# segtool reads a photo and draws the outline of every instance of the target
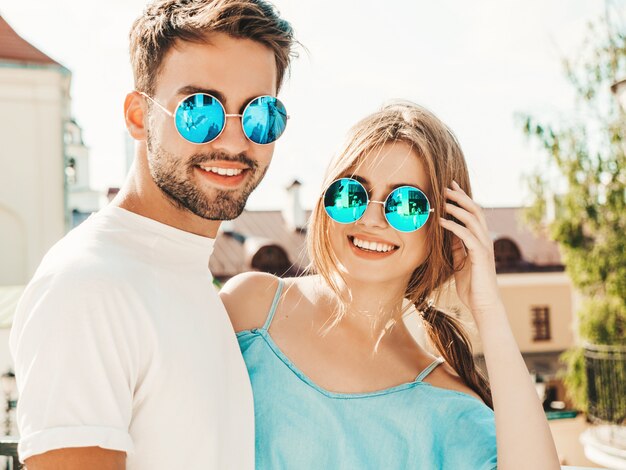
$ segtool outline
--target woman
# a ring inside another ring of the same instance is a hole
[[[466,165],[460,147],[450,130],[427,110],[407,102],[388,106],[355,125],[345,147],[328,169],[323,193],[313,211],[308,234],[308,247],[315,275],[283,280],[257,272],[234,277],[220,293],[233,322],[250,375],[255,399],[257,469],[494,469],[552,469],[559,468],[557,455],[541,405],[512,334],[497,287],[492,244],[482,211],[472,200]],[[492,389],[474,364],[470,344],[459,322],[436,308],[438,290],[454,279],[458,297],[473,314],[482,341]],[[440,357],[433,357],[413,339],[401,318],[409,306],[415,306]]]

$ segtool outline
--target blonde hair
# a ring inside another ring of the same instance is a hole
[[[452,131],[433,114],[421,106],[408,102],[396,102],[365,118],[353,127],[343,148],[331,163],[325,177],[324,188],[338,178],[360,166],[366,155],[375,154],[386,144],[400,142],[408,144],[421,160],[430,180],[431,193],[428,197],[434,210],[434,219],[439,219],[445,205],[444,188],[450,187],[453,179],[471,196],[468,171],[462,151]],[[481,371],[475,365],[470,341],[459,321],[433,306],[437,299],[437,290],[449,281],[454,273],[452,254],[452,236],[434,220],[423,228],[431,245],[427,259],[415,269],[403,295],[421,313],[430,341],[468,386],[478,394],[489,407],[493,407],[488,383]],[[312,271],[316,272],[324,279],[339,301],[339,309],[336,313],[333,324],[340,320],[347,310],[347,301],[342,294],[347,288],[345,280],[338,268],[339,261],[329,242],[330,222],[320,197],[312,213],[307,241]]]
[[[268,47],[274,52],[277,70],[277,90],[279,90],[292,57],[296,55],[293,49],[295,42],[293,30],[290,24],[280,17],[273,5],[263,0],[155,0],[147,6],[144,12],[133,24],[130,34],[130,55],[136,90],[150,94],[154,93],[156,81],[164,56],[177,41],[185,41],[199,43],[206,41],[207,35],[214,33],[225,33],[233,37],[253,40]]]

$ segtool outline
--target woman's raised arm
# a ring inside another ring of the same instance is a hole
[[[446,202],[446,212],[460,221],[463,225],[444,218],[440,219],[441,226],[455,234],[454,253],[456,289],[460,299],[470,310],[476,322],[482,342],[491,388],[495,414],[498,466],[499,470],[524,470],[528,469],[557,470],[560,466],[555,446],[544,411],[514,337],[498,291],[492,242],[482,210],[454,181],[452,188],[447,190],[446,198],[459,206]]]

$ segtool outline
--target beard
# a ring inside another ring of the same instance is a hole
[[[149,130],[147,138],[148,161],[150,173],[155,183],[170,202],[178,208],[192,213],[207,220],[232,220],[239,216],[243,211],[248,198],[251,193],[258,185],[267,171],[267,167],[260,169],[258,163],[243,154],[235,155],[229,155],[223,152],[200,153],[191,155],[185,163],[178,157],[162,148],[151,137]],[[195,181],[195,168],[200,165],[209,166],[211,161],[226,161],[243,163],[249,167],[246,171],[251,173],[243,187],[235,190],[223,190],[216,188],[210,188],[211,195],[201,189]]]

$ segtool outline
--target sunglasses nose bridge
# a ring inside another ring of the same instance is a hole
[[[382,212],[382,217],[386,224],[391,225],[387,217],[386,210],[385,210],[387,206],[387,200],[384,201],[370,200],[371,203],[379,204],[381,206]]]
[[[385,216],[384,212],[385,202],[383,201],[372,200],[370,199],[364,212],[358,221],[360,223],[366,226],[385,227],[388,223]],[[382,206],[382,211],[378,211],[374,213],[370,210],[372,204],[377,204]]]
[[[210,142],[215,150],[221,150],[232,155],[243,153],[249,149],[250,141],[245,133],[241,124],[242,120],[242,114],[232,113],[224,113],[223,127],[218,135],[212,140]],[[228,118],[241,118],[240,123]]]
[[[225,116],[225,120],[224,127],[226,127],[228,121],[227,120],[229,118],[237,118],[241,119],[241,131],[247,140],[249,140],[249,138],[246,133],[243,124],[243,114],[229,113],[225,113],[224,116]]]

